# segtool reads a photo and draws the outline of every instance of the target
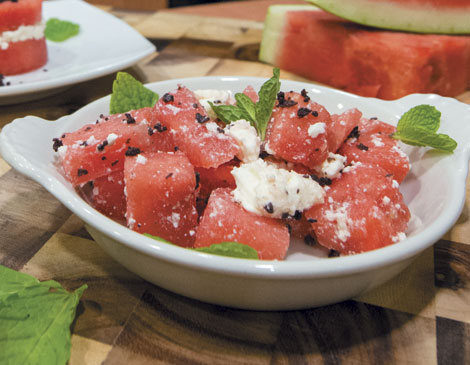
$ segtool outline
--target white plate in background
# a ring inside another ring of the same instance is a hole
[[[34,71],[18,75],[6,76],[4,82],[11,82],[8,86],[0,87],[0,105],[11,104],[37,99],[58,92],[71,85],[109,74],[130,66],[156,51],[155,46],[129,25],[117,18],[83,1],[73,0],[43,1],[43,21],[54,17],[80,24],[80,31],[78,35],[63,42],[57,42],[47,41],[48,53],[48,61],[44,66]]]

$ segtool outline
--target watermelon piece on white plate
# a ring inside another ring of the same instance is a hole
[[[308,0],[317,6],[331,13],[359,24],[381,28],[424,33],[455,34],[470,34],[470,1],[465,0],[348,0]]]

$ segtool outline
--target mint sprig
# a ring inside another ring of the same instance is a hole
[[[57,282],[52,280],[41,282],[31,276],[0,265],[0,363],[17,364],[66,364],[70,357],[71,341],[70,326],[75,317],[75,312],[80,298],[87,286],[83,285],[71,294]]]
[[[440,126],[441,113],[434,106],[423,104],[412,108],[402,115],[398,123],[396,132],[392,136],[393,138],[398,139],[405,143],[410,145],[423,147],[428,146],[443,152],[453,153],[458,143],[449,136],[445,134],[438,134],[437,131]]]
[[[223,122],[228,123],[241,119],[247,120],[257,131],[261,139],[264,140],[267,126],[280,88],[280,72],[279,68],[273,68],[273,77],[268,80],[262,85],[258,94],[259,98],[258,102],[254,103],[249,97],[242,93],[236,93],[235,98],[237,102],[236,105],[214,105],[213,103],[209,103],[216,114]]]
[[[125,72],[118,72],[116,78],[113,83],[110,104],[110,114],[125,113],[129,111],[146,107],[153,107],[158,100],[159,95],[146,87],[139,81],[129,74]]]
[[[236,242],[221,242],[205,247],[191,248],[191,249],[199,252],[223,256],[236,258],[255,259],[259,259],[258,253],[255,249],[248,245]],[[156,236],[146,233],[144,233],[145,236],[168,244],[174,245],[173,243],[160,237]]]
[[[78,34],[79,32],[80,26],[77,24],[69,21],[61,20],[57,18],[51,18],[47,20],[45,29],[44,34],[46,39],[51,41],[58,42],[62,42]]]

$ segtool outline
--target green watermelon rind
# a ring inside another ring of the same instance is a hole
[[[359,24],[385,29],[422,33],[445,34],[470,34],[470,17],[469,12],[470,8],[466,9],[455,7],[444,8],[425,4],[416,4],[400,2],[395,4],[393,1],[361,0],[307,0],[316,6],[330,13]]]
[[[277,51],[280,50],[279,43],[283,35],[282,31],[284,27],[286,13],[290,11],[310,11],[313,9],[321,10],[312,5],[271,5],[268,9],[264,24],[262,39],[260,47],[259,60],[269,64],[275,64],[278,57]]]

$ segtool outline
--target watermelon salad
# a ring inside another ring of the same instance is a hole
[[[359,109],[351,109],[335,115],[316,102],[306,89],[280,91],[279,72],[256,92],[249,84],[242,93],[233,94],[225,90],[190,90],[182,84],[151,102],[152,106],[136,107],[129,111],[97,116],[96,120],[75,131],[67,132],[52,141],[58,164],[66,178],[92,206],[103,214],[135,231],[187,248],[200,249],[229,246],[248,248],[261,260],[284,260],[292,238],[300,238],[308,245],[318,245],[330,251],[330,256],[356,254],[396,243],[405,238],[410,213],[398,188],[410,169],[408,158],[393,135],[404,131],[374,117],[364,116]],[[116,110],[111,100],[111,111]]]

